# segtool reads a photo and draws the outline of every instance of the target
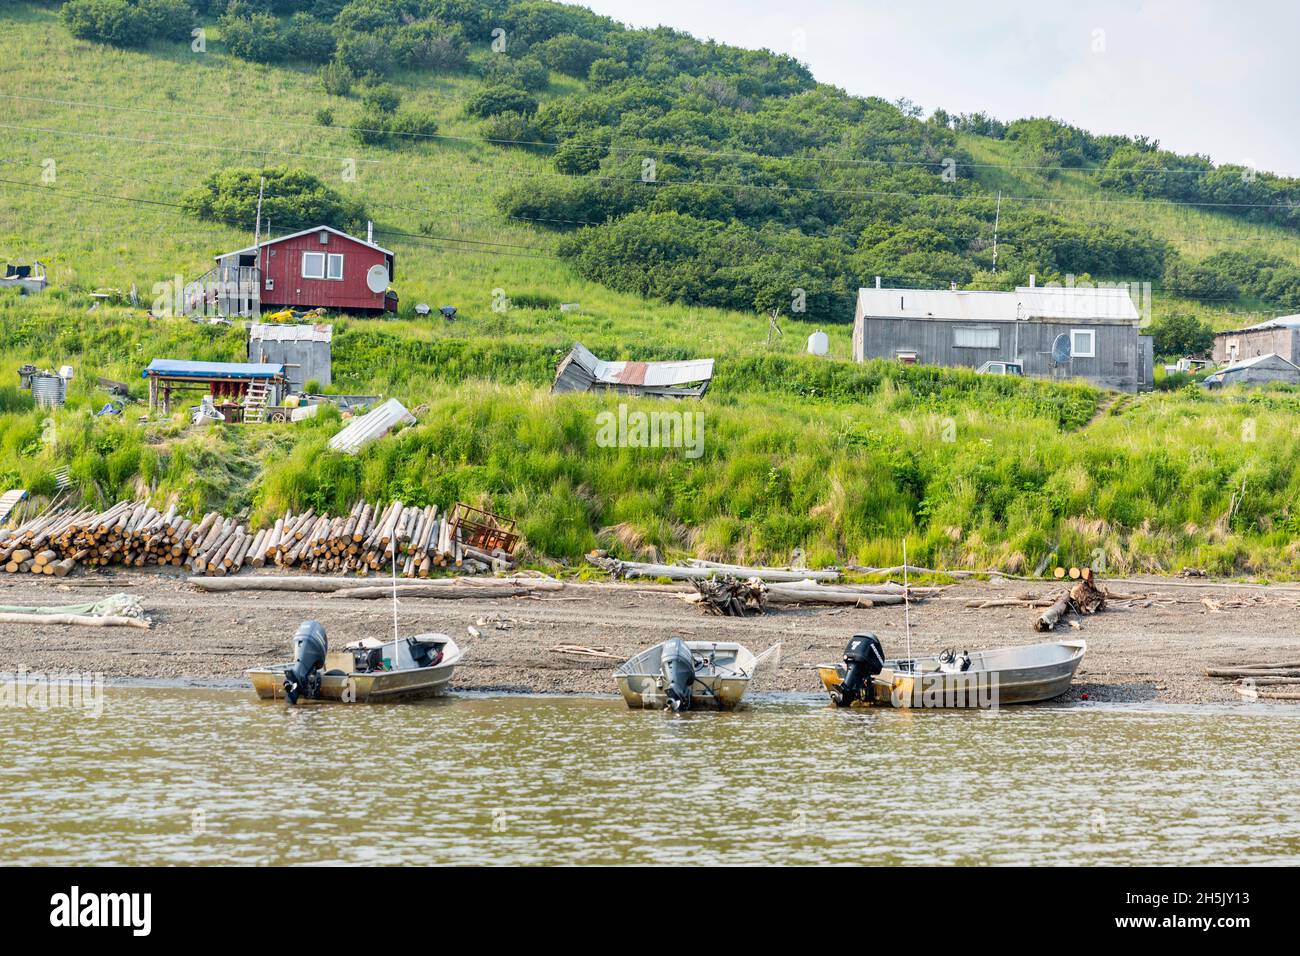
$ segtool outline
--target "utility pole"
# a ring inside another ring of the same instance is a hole
[[[256,211],[255,234],[255,242],[254,247],[256,251],[260,246],[260,238],[261,216],[265,180],[262,176],[259,181],[259,190]]]
[[[999,190],[997,198],[997,202],[995,216],[995,224],[993,238],[993,247],[992,272],[996,274],[998,236],[998,232],[1000,223],[1000,213],[1001,191]]]

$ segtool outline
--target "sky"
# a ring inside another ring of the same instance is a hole
[[[949,0],[745,0],[744,4],[704,0],[577,0],[580,4],[634,27],[667,25],[706,39],[791,54],[808,65],[817,79],[858,95],[911,99],[929,113],[939,106],[953,113],[982,111],[1002,120],[1050,115],[1098,134],[1145,134],[1175,152],[1208,154],[1216,163],[1238,163],[1285,175],[1300,176],[1300,73],[1296,66],[1300,36],[1300,2],[1281,0],[1248,3],[1225,0],[1039,0],[1032,2]]]

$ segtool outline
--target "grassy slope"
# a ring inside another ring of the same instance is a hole
[[[170,320],[150,325],[138,310],[108,309],[86,314],[84,291],[100,286],[149,290],[164,277],[201,273],[213,253],[248,241],[240,232],[193,221],[167,206],[90,201],[58,193],[0,186],[0,257],[49,260],[58,290],[37,301],[0,298],[0,479],[49,492],[53,468],[68,463],[83,494],[110,498],[134,491],[266,517],[288,506],[340,506],[358,493],[448,504],[460,497],[519,515],[534,555],[571,558],[595,544],[780,560],[802,546],[812,559],[896,563],[902,534],[920,561],[1030,569],[1048,555],[1088,562],[1099,548],[1113,567],[1299,570],[1300,561],[1288,547],[1296,445],[1289,435],[1292,400],[1208,402],[1172,395],[1147,398],[1078,432],[1099,398],[1091,388],[982,380],[966,373],[916,374],[797,357],[808,329],[792,322],[771,351],[764,346],[765,318],[644,301],[582,281],[549,255],[554,237],[496,214],[491,198],[509,176],[553,174],[544,155],[443,138],[393,151],[367,149],[339,130],[273,124],[309,124],[323,105],[345,123],[357,106],[322,94],[311,71],[254,66],[225,58],[215,41],[202,56],[172,49],[126,52],[71,40],[49,10],[8,11],[24,28],[0,30],[0,91],[161,111],[111,111],[7,100],[4,125],[79,130],[85,137],[4,129],[0,178],[38,183],[42,159],[57,161],[57,189],[170,201],[218,165],[289,162],[309,169],[368,204],[380,228],[530,246],[531,250],[379,237],[398,252],[398,285],[406,308],[419,301],[460,306],[454,325],[346,320],[340,323],[334,361],[340,390],[379,390],[427,407],[421,425],[353,460],[322,452],[333,423],[191,433],[181,419],[148,425],[91,420],[97,373],[134,382],[151,356],[235,358],[242,336]],[[592,396],[553,399],[545,391],[556,359],[576,338],[609,357],[718,355],[718,382],[704,401],[706,456],[694,463],[675,451],[596,449],[594,415],[614,403]],[[47,419],[11,386],[13,369],[24,361],[77,364],[80,376],[68,409]],[[445,135],[477,135],[459,112],[471,79],[407,78],[406,102],[436,111]],[[1243,229],[1214,216],[1137,207],[1153,224],[1188,233]],[[582,303],[582,313],[490,309],[494,290]],[[829,328],[833,356],[848,356],[848,324]],[[1084,190],[1086,183],[1007,183],[1019,190]],[[978,141],[976,157],[1006,162],[1002,144]],[[1230,494],[1247,479],[1246,503],[1229,521]],[[355,184],[340,179],[344,157],[360,160]],[[1134,207],[1088,206],[1099,215],[1135,216]],[[230,124],[172,113],[247,116]],[[1241,446],[1243,428],[1259,440]]]

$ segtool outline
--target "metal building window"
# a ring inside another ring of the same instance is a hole
[[[305,252],[302,258],[302,277],[312,279],[325,279],[326,261],[325,253]]]
[[[328,257],[327,278],[333,280],[342,280],[344,276],[343,267],[344,256],[341,254],[330,254]]]
[[[1090,358],[1095,357],[1095,330],[1071,329],[1071,356],[1077,358]]]
[[[953,329],[953,346],[959,348],[972,348],[995,349],[1000,348],[1000,330],[995,327],[964,327],[958,326]]]

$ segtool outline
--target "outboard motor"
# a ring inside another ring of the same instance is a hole
[[[679,638],[673,638],[663,644],[660,669],[669,706],[675,711],[690,710],[692,697],[692,687],[695,677],[695,665],[693,655],[684,641]]]
[[[317,621],[305,621],[299,627],[294,637],[295,663],[285,670],[284,687],[288,703],[295,704],[300,695],[305,694],[310,700],[319,696],[321,680],[321,671],[324,665],[327,648],[327,637],[324,627]]]
[[[882,644],[873,633],[853,635],[844,652],[845,677],[842,683],[830,693],[836,706],[847,707],[863,695],[863,691],[873,677],[882,671],[884,662]]]

